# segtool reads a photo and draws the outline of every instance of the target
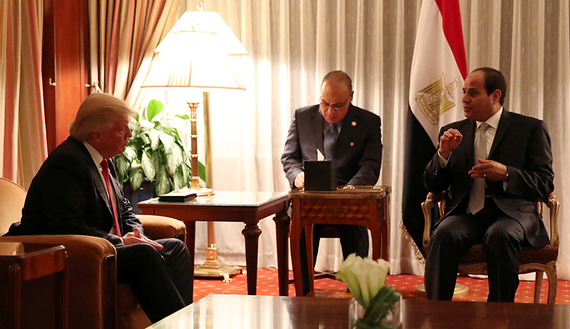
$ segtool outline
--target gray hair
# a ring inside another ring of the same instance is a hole
[[[326,82],[332,82],[345,85],[349,88],[349,92],[353,92],[352,85],[352,81],[348,74],[342,71],[338,70],[334,71],[332,71],[326,74],[323,79],[321,85],[321,86]]]
[[[80,141],[85,141],[93,131],[106,131],[110,129],[115,121],[126,116],[132,116],[137,113],[131,109],[126,102],[112,95],[104,93],[93,93],[84,100],[78,110],[75,120],[70,124],[69,129],[70,135],[74,138]]]

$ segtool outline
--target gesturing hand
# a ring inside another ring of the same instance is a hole
[[[442,134],[440,138],[439,153],[443,158],[448,159],[452,151],[459,145],[462,140],[462,134],[457,129],[451,128]]]
[[[133,232],[130,232],[124,235],[122,238],[124,245],[130,245],[134,244],[143,243],[149,244],[156,248],[158,250],[162,250],[164,247],[160,244],[148,238],[141,234],[139,229],[135,228]]]
[[[473,166],[471,170],[468,172],[472,178],[484,178],[491,181],[503,181],[508,179],[508,168],[504,165],[496,161],[490,160],[476,159],[481,164]]]

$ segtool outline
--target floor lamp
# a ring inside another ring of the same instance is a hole
[[[218,13],[204,12],[186,12],[156,49],[157,55],[143,83],[141,88],[175,88],[179,89],[190,88],[201,90],[203,93],[205,120],[210,120],[209,105],[209,90],[213,88],[238,89],[245,89],[241,80],[229,57],[227,43],[220,40],[223,32],[218,35],[217,31],[223,31],[225,27],[215,28],[211,23],[216,20],[212,15],[219,17]],[[195,270],[195,276],[223,277],[225,281],[230,281],[229,275],[237,271],[237,267],[229,266],[219,261],[215,239],[215,229],[214,222],[208,222],[208,242],[206,262]],[[206,196],[214,193],[212,189],[200,187],[198,175],[197,110],[199,102],[192,101],[187,103],[190,109],[191,129],[191,166],[192,176],[190,189],[195,191],[200,196]],[[208,175],[207,179],[208,187],[212,187],[211,154],[207,154]],[[205,122],[205,127],[207,148],[209,148],[209,123]],[[209,24],[202,24],[196,17],[205,17],[198,14],[208,15],[203,21]],[[243,54],[245,50],[241,45],[242,50],[236,53]],[[221,22],[227,27],[220,17]]]

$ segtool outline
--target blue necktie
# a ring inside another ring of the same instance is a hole
[[[338,129],[336,125],[332,124],[328,131],[326,133],[324,137],[323,144],[325,154],[324,155],[326,159],[332,159],[334,156],[334,150],[337,134],[338,136]]]

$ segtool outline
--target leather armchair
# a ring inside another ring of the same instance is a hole
[[[102,238],[80,235],[37,235],[33,236],[14,236],[0,237],[0,241],[23,242],[64,245],[68,254],[67,274],[68,280],[68,328],[144,328],[152,324],[140,307],[129,286],[125,284],[117,285],[116,280],[115,248],[111,243]],[[11,223],[19,221],[26,194],[25,190],[16,184],[4,178],[0,178],[0,236],[6,233]],[[139,215],[146,234],[153,239],[173,237],[185,239],[186,230],[183,222],[168,217],[145,215]],[[42,314],[35,313],[33,318],[43,318]],[[46,300],[53,300],[52,296],[41,296]],[[41,307],[34,306],[34,311],[42,311]],[[26,310],[26,305],[21,309]],[[46,288],[46,292],[51,290]]]

